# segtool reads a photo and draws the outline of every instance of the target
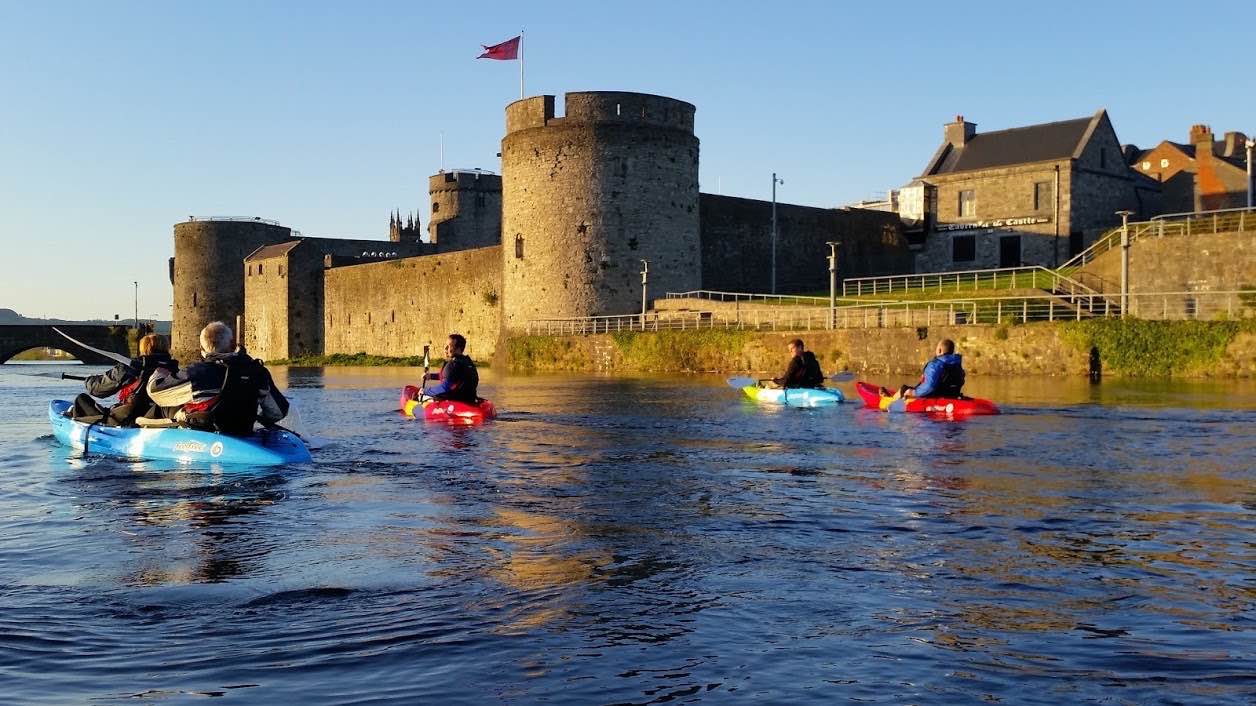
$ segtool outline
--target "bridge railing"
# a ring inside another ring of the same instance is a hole
[[[1121,317],[1118,297],[1067,297],[1039,295],[967,299],[882,302],[840,307],[774,307],[702,312],[687,311],[590,317],[539,319],[527,322],[525,332],[530,335],[586,335],[623,332],[714,329],[789,331],[901,327],[979,325],[1044,322]],[[1157,320],[1204,320],[1256,318],[1256,289],[1216,292],[1178,292],[1130,294],[1128,304],[1129,317]]]

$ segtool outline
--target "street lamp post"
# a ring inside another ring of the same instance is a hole
[[[1132,213],[1129,209],[1115,212],[1122,218],[1121,245],[1122,254],[1121,259],[1121,318],[1125,319],[1128,306],[1129,284],[1129,252],[1130,244],[1128,228],[1128,218]]]
[[[134,296],[134,313],[135,317],[134,321],[137,338],[137,345],[138,343],[138,333],[139,329],[138,322],[138,281],[133,281],[135,295]]]
[[[1253,165],[1252,161],[1254,148],[1256,148],[1256,139],[1249,137],[1245,141],[1246,151],[1247,185],[1247,199],[1246,204],[1249,209],[1253,207]]]
[[[776,202],[776,188],[778,184],[784,185],[783,179],[778,178],[777,173],[772,173],[772,198],[771,221],[771,294],[777,294],[777,225]]]
[[[836,328],[836,297],[837,275],[837,248],[840,244],[840,241],[829,241],[826,243],[830,248],[830,253],[828,258],[830,281],[830,322],[829,327],[831,330]]]
[[[647,309],[648,277],[649,272],[648,267],[648,260],[642,259],[643,268],[641,272],[642,296],[641,319],[642,331],[645,327]]]

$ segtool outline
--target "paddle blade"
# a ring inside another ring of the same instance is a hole
[[[835,382],[847,382],[853,380],[855,377],[855,373],[848,371],[841,371],[830,376],[829,379]]]
[[[757,385],[757,381],[755,379],[747,377],[733,377],[726,380],[727,384],[734,389],[741,389],[748,386],[753,386]]]

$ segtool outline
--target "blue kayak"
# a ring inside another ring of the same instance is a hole
[[[182,463],[198,463],[269,466],[312,461],[309,450],[295,434],[282,430],[259,430],[247,437],[235,437],[217,433],[176,427],[164,428],[116,427],[84,424],[63,415],[72,404],[64,400],[52,400],[49,405],[49,417],[54,435],[61,443],[89,454],[96,454],[132,459],[173,460]]]
[[[797,407],[814,407],[838,404],[844,401],[844,397],[840,390],[820,388],[766,388],[750,385],[742,388],[747,397],[758,402],[763,403]]]

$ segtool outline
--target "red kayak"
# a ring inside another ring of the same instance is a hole
[[[864,382],[856,382],[856,390],[868,408],[891,412],[922,413],[952,417],[1001,414],[999,408],[989,400],[965,397],[959,398],[903,398],[897,399],[881,394],[880,387]]]
[[[496,409],[491,401],[482,399],[476,404],[447,400],[436,400],[427,396],[420,401],[420,388],[409,384],[401,391],[400,408],[407,417],[417,418],[421,416],[425,421],[446,423],[454,425],[474,425],[496,417]]]

